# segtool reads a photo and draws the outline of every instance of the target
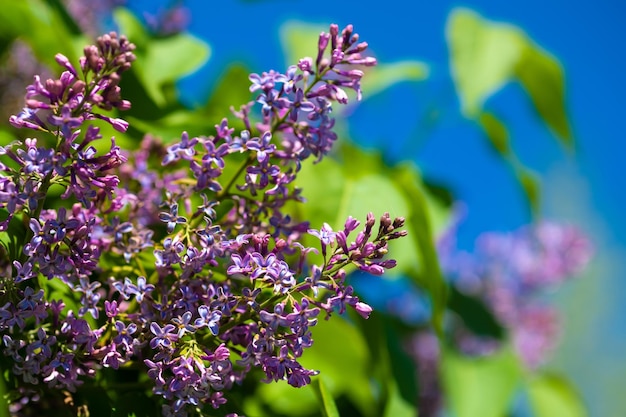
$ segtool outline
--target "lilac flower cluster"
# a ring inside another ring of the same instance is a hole
[[[347,103],[346,87],[360,93],[361,68],[377,62],[363,54],[367,47],[349,25],[342,31],[332,24],[329,33],[320,34],[318,57],[303,59],[284,74],[273,71],[249,76],[258,98],[233,112],[246,128],[236,133],[225,117],[208,136],[191,137],[184,131],[180,141],[167,146],[148,134],[136,152],[124,152],[111,137],[109,151],[101,151],[100,120],[125,133],[128,123],[102,112],[128,109],[131,103],[121,98],[120,76],[134,62],[133,44],[113,33],[100,37],[95,45],[86,47],[78,69],[60,54],[56,60],[65,70],[59,79],[42,81],[39,77],[27,88],[25,109],[9,120],[14,127],[36,130],[39,136],[0,147],[0,207],[5,215],[0,223],[4,253],[9,261],[0,285],[2,353],[11,360],[17,387],[62,389],[73,392],[102,369],[144,369],[156,395],[163,398],[163,415],[182,416],[205,407],[217,408],[226,402],[226,392],[255,369],[263,371],[265,382],[285,380],[294,387],[305,386],[318,371],[304,368],[297,360],[313,342],[311,330],[322,311],[327,318],[351,308],[366,319],[373,309],[359,300],[346,279],[346,268],[355,268],[379,275],[396,264],[386,257],[388,241],[402,237],[404,219],[382,215],[377,229],[371,212],[363,225],[350,216],[341,230],[335,231],[326,223],[318,230],[289,216],[286,205],[303,200],[294,182],[302,161],[312,155],[319,161],[336,141],[331,114],[333,102]],[[304,243],[313,236],[322,252]],[[262,108],[255,120],[254,103]]]
[[[592,250],[589,240],[576,227],[544,221],[507,234],[497,233],[485,233],[479,237],[474,254],[454,251],[452,241],[454,236],[448,235],[442,240],[441,251],[442,266],[452,286],[462,293],[480,300],[504,329],[510,342],[524,365],[531,371],[545,363],[551,351],[556,347],[561,328],[559,315],[554,307],[542,302],[541,295],[580,273],[591,260]],[[436,335],[429,331],[418,331],[410,342],[409,350],[417,363],[417,371],[420,382],[420,412],[427,416],[439,415],[443,402],[439,378],[440,351]],[[488,356],[500,348],[502,341],[495,337],[475,334],[458,320],[449,320],[447,331],[452,345],[462,353],[473,356]]]
[[[539,296],[547,290],[554,289],[568,279],[581,272],[591,259],[592,250],[589,240],[576,227],[549,222],[542,222],[532,226],[527,226],[509,234],[485,233],[478,239],[475,253],[470,257],[464,254],[458,254],[459,262],[448,264],[449,273],[454,277],[454,285],[465,293],[481,298],[493,313],[496,319],[509,331],[513,344],[524,363],[533,370],[546,360],[550,351],[556,346],[559,330],[558,314],[553,308],[540,303]],[[467,351],[482,350],[494,345],[488,341],[477,341],[468,336],[463,343],[468,345]]]

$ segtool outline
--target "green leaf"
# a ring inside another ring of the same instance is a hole
[[[325,417],[339,417],[339,413],[337,407],[333,398],[323,381],[324,380],[323,376],[319,375],[315,380],[314,385],[317,395],[322,406],[322,410]]]
[[[501,339],[504,334],[504,330],[495,318],[492,313],[481,300],[467,295],[459,291],[454,286],[450,286],[450,296],[448,301],[448,305],[451,311],[455,312],[469,330],[478,335],[495,337]]]
[[[522,58],[515,68],[515,74],[529,95],[540,116],[561,140],[563,144],[570,147],[574,145],[565,105],[565,91],[563,70],[558,60],[545,51],[528,42],[523,50]]]
[[[364,93],[364,98],[366,99],[373,96],[378,93],[387,89],[397,83],[407,81],[422,81],[428,77],[428,66],[422,62],[410,60],[384,64],[380,64],[375,67],[368,69],[366,74],[363,78],[361,86]]]
[[[410,275],[413,280],[430,294],[432,301],[433,309],[432,322],[436,331],[441,333],[443,324],[443,318],[447,302],[447,285],[442,274],[434,241],[434,234],[432,216],[429,206],[428,198],[417,169],[415,165],[407,162],[395,168],[392,174],[398,187],[403,190],[405,196],[411,203],[411,211],[407,219],[407,227],[410,238],[419,250],[421,273],[414,272]]]
[[[510,409],[514,394],[520,382],[522,372],[517,358],[510,349],[503,349],[494,355],[482,358],[471,358],[462,356],[444,348],[441,369],[444,390],[448,399],[448,406],[456,417],[504,417]]]
[[[509,135],[506,127],[496,116],[491,113],[485,112],[481,112],[479,119],[479,123],[486,134],[487,138],[499,154],[505,157],[511,155],[511,149],[509,143]]]
[[[119,28],[120,34],[124,35],[139,48],[144,48],[149,43],[150,35],[137,17],[129,10],[122,7],[118,7],[113,10],[113,19]]]
[[[147,79],[157,84],[161,85],[167,82],[172,82],[192,73],[207,61],[210,55],[210,46],[201,40],[188,34],[181,34],[157,40],[152,40],[145,57],[145,75]]]
[[[385,407],[383,417],[417,417],[418,415],[416,407],[405,400],[400,394],[397,384],[392,379],[387,383],[388,389],[388,399]]]
[[[514,26],[486,21],[474,12],[466,9],[456,9],[451,12],[448,20],[446,32],[450,51],[450,58],[451,70],[461,101],[463,112],[470,117],[474,117],[478,115],[486,98],[497,91],[513,77],[514,71],[522,56],[525,43],[525,38],[523,32]]]
[[[448,20],[446,32],[449,46],[451,71],[461,101],[463,113],[470,118],[476,118],[480,116],[485,101],[507,83],[514,80],[519,81],[529,96],[540,117],[565,145],[571,146],[573,142],[565,106],[563,72],[559,63],[556,59],[533,42],[524,31],[513,25],[486,20],[473,11],[459,8],[452,11]]]
[[[168,98],[165,94],[164,87],[172,84],[179,79],[195,71],[209,59],[210,53],[210,46],[203,41],[189,34],[182,33],[162,38],[151,37],[136,17],[129,10],[119,8],[114,11],[114,18],[120,29],[137,47],[135,51],[137,59],[133,64],[133,68],[149,96],[158,106],[163,107],[168,103]]]
[[[7,38],[19,37],[28,44],[39,61],[49,67],[55,72],[60,68],[53,57],[59,52],[67,56],[72,62],[77,63],[80,49],[76,48],[78,40],[84,42],[85,38],[72,33],[65,24],[63,16],[57,10],[42,0],[23,0],[4,4],[0,9],[0,36]]]
[[[373,359],[370,354],[367,344],[363,336],[355,326],[340,317],[334,317],[333,319],[319,323],[312,331],[315,342],[304,354],[299,362],[306,368],[319,370],[324,379],[324,384],[335,399],[344,393],[350,398],[354,405],[361,409],[364,415],[370,415],[367,411],[374,409],[375,403],[367,371],[370,367]]]
[[[0,417],[10,417],[11,415],[9,408],[9,403],[7,399],[7,395],[8,393],[6,385],[6,380],[4,376],[4,373],[2,369],[0,369]]]
[[[565,379],[557,375],[549,374],[542,374],[528,381],[528,392],[531,405],[535,417],[586,417],[588,414],[582,401],[570,383]]]
[[[515,167],[515,173],[530,204],[530,207],[533,214],[538,214],[540,209],[541,187],[538,175],[529,169],[523,166],[518,163]]]
[[[318,39],[321,32],[328,32],[329,26],[308,23],[295,20],[290,20],[282,24],[280,28],[280,39],[282,48],[285,58],[285,66],[294,65],[301,59],[305,57],[311,57],[315,59],[317,55],[317,49]]]

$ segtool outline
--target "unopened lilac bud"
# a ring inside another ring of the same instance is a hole
[[[86,84],[85,82],[81,80],[77,80],[72,86],[71,88],[73,93],[76,94],[81,93],[84,91]]]
[[[404,226],[405,222],[405,218],[403,217],[396,217],[393,222],[393,225],[394,229],[399,228]]]
[[[367,272],[373,275],[383,275],[385,271],[384,272],[384,268],[377,264],[371,264],[369,265],[361,265],[360,264],[359,269],[365,272]]]
[[[352,35],[353,31],[353,25],[349,24],[343,29],[342,34],[342,49],[344,50],[348,48],[351,44],[350,40],[351,40]]]
[[[355,306],[355,309],[363,318],[368,319],[370,315],[373,310],[372,307],[365,303],[361,302],[357,302]]]
[[[398,231],[390,233],[387,237],[387,239],[391,240],[396,239],[407,236],[408,232],[405,230],[401,230],[403,231]]]
[[[336,24],[331,24],[330,27],[331,47],[332,51],[333,50],[337,49],[337,39],[339,31],[338,25]]]
[[[364,51],[368,48],[368,43],[366,42],[361,42],[346,51],[346,55],[350,55],[358,53],[362,53]]]
[[[327,48],[330,37],[329,33],[322,32],[319,37],[318,44],[318,54],[316,60],[316,65],[319,71],[322,64],[323,57],[325,49]]]
[[[78,76],[78,75],[75,69],[66,56],[60,53],[59,53],[55,55],[55,58],[56,62],[76,77]]]

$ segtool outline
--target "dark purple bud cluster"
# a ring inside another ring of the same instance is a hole
[[[347,269],[356,268],[378,275],[395,266],[395,261],[386,258],[388,241],[404,236],[403,219],[383,215],[376,231],[374,216],[370,212],[361,231],[359,222],[351,216],[337,233],[325,223],[320,230],[311,229],[306,219],[294,219],[286,208],[303,199],[294,183],[302,161],[312,154],[321,160],[336,138],[330,113],[333,102],[347,103],[346,86],[360,92],[361,66],[374,65],[376,60],[362,56],[366,46],[348,26],[341,34],[333,24],[329,33],[320,35],[320,51],[315,67],[306,58],[283,74],[272,72],[249,76],[261,108],[256,120],[252,101],[233,113],[247,128],[236,132],[225,117],[208,136],[191,137],[184,131],[179,142],[166,146],[148,134],[134,153],[123,152],[112,138],[109,152],[98,151],[93,142],[101,138],[98,127],[86,123],[98,117],[124,133],[127,123],[93,111],[129,108],[130,104],[120,97],[119,77],[134,61],[133,44],[113,33],[100,37],[95,45],[85,47],[79,73],[61,54],[56,59],[66,70],[58,80],[39,81],[27,88],[27,109],[10,120],[14,126],[35,129],[52,138],[50,146],[31,138],[0,148],[0,156],[5,160],[0,177],[0,207],[9,214],[0,225],[9,234],[17,222],[29,226],[5,251],[17,254],[0,285],[0,330],[4,336],[3,353],[12,359],[19,384],[44,384],[74,392],[84,380],[104,368],[142,367],[154,384],[153,392],[163,399],[163,415],[183,416],[193,409],[217,408],[226,402],[226,392],[255,369],[263,370],[266,382],[284,380],[296,388],[308,384],[317,371],[304,368],[298,359],[313,342],[311,330],[322,310],[327,318],[350,307],[366,319],[373,309],[359,300],[346,279]],[[313,236],[318,238],[320,251],[304,244]],[[54,186],[61,190],[56,197],[49,195]],[[330,45],[330,57],[322,58]]]

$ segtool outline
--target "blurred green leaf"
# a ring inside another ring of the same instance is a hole
[[[509,156],[511,153],[511,149],[509,143],[509,135],[506,127],[493,113],[484,112],[479,115],[479,123],[485,132],[488,139],[498,153],[505,157]]]
[[[196,70],[208,60],[210,55],[210,46],[203,41],[186,33],[182,33],[162,38],[151,37],[138,19],[129,11],[123,8],[119,8],[114,11],[114,18],[120,29],[137,47],[135,51],[137,59],[133,64],[133,68],[150,98],[161,108],[168,103],[168,98],[165,94],[164,88]]]
[[[450,286],[450,296],[448,300],[448,305],[451,311],[456,312],[467,328],[477,335],[484,336],[490,336],[500,339],[504,336],[504,331],[502,327],[495,318],[492,313],[481,300],[467,295],[459,291],[454,286]]]
[[[572,386],[567,380],[560,376],[551,374],[541,374],[531,379],[528,383],[528,392],[530,401],[535,417],[586,417],[588,414],[584,405],[581,399]]]
[[[443,357],[441,363],[441,372],[444,390],[447,396],[447,403],[453,414],[457,417],[504,417],[510,409],[514,394],[520,382],[522,372],[516,356],[511,350],[505,348],[494,355],[481,358],[471,358],[462,356],[449,350],[443,350]]]
[[[417,417],[418,411],[414,405],[406,401],[400,394],[397,384],[391,379],[388,383],[388,400],[384,410],[384,417]]]
[[[371,97],[378,93],[387,89],[397,83],[407,81],[422,81],[428,77],[428,66],[420,61],[402,61],[386,64],[380,64],[370,69],[366,70],[367,72],[363,79],[361,86],[364,93],[363,99]]]
[[[13,38],[18,37],[28,44],[39,61],[48,66],[54,71],[60,69],[54,58],[56,52],[63,53],[74,63],[78,63],[79,47],[86,42],[85,38],[74,34],[65,23],[64,18],[59,11],[42,0],[20,0],[22,1],[9,2],[0,7],[0,37],[7,38]]]
[[[430,294],[433,308],[432,321],[435,330],[441,334],[443,323],[443,317],[447,302],[447,285],[442,274],[434,241],[434,232],[431,212],[429,209],[428,198],[416,166],[408,162],[394,168],[393,173],[394,180],[398,187],[403,190],[407,200],[411,202],[411,211],[407,218],[407,228],[410,237],[419,249],[421,273],[417,274],[415,270],[410,276],[413,280]]]
[[[129,10],[122,7],[118,7],[113,10],[113,18],[119,29],[120,33],[124,35],[139,48],[141,49],[147,46],[150,41],[150,36],[148,32],[137,17]]]
[[[522,56],[525,40],[523,32],[514,26],[486,21],[474,12],[466,9],[455,9],[450,14],[446,30],[450,53],[450,61],[452,74],[461,100],[463,112],[470,117],[478,116],[487,97],[499,90],[514,75],[514,71]]]
[[[28,231],[26,226],[22,220],[23,215],[18,214],[10,219],[7,230],[3,232],[0,232],[0,242],[5,248],[11,260],[19,260],[21,257],[24,239]],[[9,217],[9,212],[3,208],[0,211],[0,220],[3,221]]]
[[[479,117],[479,123],[485,133],[487,138],[492,146],[505,161],[512,170],[525,195],[530,207],[531,214],[539,214],[541,191],[540,180],[539,176],[523,164],[517,157],[510,146],[509,133],[504,123],[493,114],[488,112],[482,112]]]
[[[529,41],[523,50],[522,58],[515,69],[515,74],[528,93],[537,111],[542,118],[566,146],[574,146],[565,105],[564,77],[563,70],[557,59]]]
[[[450,53],[451,70],[461,102],[463,113],[470,118],[479,118],[485,101],[510,81],[517,80],[521,83],[542,119],[565,145],[571,146],[573,142],[565,107],[563,72],[558,61],[534,43],[523,30],[513,25],[489,21],[469,9],[457,8],[451,12],[446,30]]]
[[[334,400],[332,396],[326,387],[323,376],[319,375],[314,382],[314,386],[322,407],[323,412],[325,417],[339,417],[339,413],[336,405]]]
[[[152,40],[150,47],[147,51],[145,65],[145,75],[148,80],[161,85],[167,82],[173,82],[193,72],[207,61],[210,55],[210,49],[209,45],[199,39],[188,34],[179,34],[165,38]]]
[[[368,370],[375,359],[371,357],[365,338],[354,325],[335,316],[333,320],[324,321],[312,329],[315,342],[302,357],[300,361],[304,367],[319,370],[324,377],[325,385],[335,399],[345,393],[358,408],[362,411],[363,415],[371,415],[366,411],[375,409],[375,402],[370,384]]]
[[[203,108],[206,114],[206,117],[212,120],[214,124],[218,124],[222,118],[232,113],[230,110],[231,106],[238,110],[240,105],[247,103],[253,98],[249,90],[250,82],[248,78],[250,71],[242,65],[238,64],[231,64],[219,78],[218,83],[209,96],[208,100]],[[244,124],[238,119],[231,121],[229,126],[241,130],[245,128]]]
[[[530,207],[533,214],[538,214],[540,209],[541,188],[539,176],[529,169],[523,166],[518,163],[515,167],[515,173],[530,204]]]
[[[317,55],[317,51],[318,39],[321,32],[328,32],[330,26],[308,23],[294,20],[290,20],[282,24],[280,28],[280,39],[282,48],[285,58],[285,66],[294,65],[301,59],[305,57],[310,57],[315,59]]]
[[[324,385],[329,395],[335,398],[345,394],[365,415],[371,415],[367,410],[372,410],[375,406],[369,383],[369,376],[366,372],[372,360],[362,334],[351,324],[336,316],[333,320],[323,321],[312,329],[314,344],[304,354],[299,361],[305,368],[319,370],[324,379]],[[296,389],[282,380],[277,383],[261,384],[256,392],[264,403],[276,413],[292,416],[303,415],[310,415],[312,410],[318,409],[316,394],[311,385]],[[251,404],[258,409],[259,405]]]

